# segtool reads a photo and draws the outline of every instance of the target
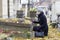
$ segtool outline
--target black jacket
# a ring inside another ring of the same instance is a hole
[[[38,29],[40,29],[39,32],[40,30],[45,31],[45,30],[48,31],[48,28],[47,21],[46,17],[42,11],[38,16],[38,22],[34,21],[33,23],[39,23],[41,27]]]

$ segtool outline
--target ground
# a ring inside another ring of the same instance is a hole
[[[49,25],[48,36],[43,38],[33,38],[33,39],[25,39],[25,38],[21,38],[21,37],[13,37],[13,40],[60,40],[60,32],[59,33],[57,28],[52,28],[52,26],[51,25]],[[14,29],[14,30],[18,28],[19,31],[21,28],[20,29],[17,27],[0,26],[1,29],[2,27],[6,29],[9,28],[9,29],[11,28]],[[14,28],[16,28],[14,29]],[[25,29],[24,30],[25,30]]]
[[[52,28],[50,25],[49,28],[48,36],[43,38],[33,38],[33,39],[34,40],[60,40],[60,32],[58,32],[57,28]],[[26,39],[21,38],[17,37],[18,38],[14,38],[14,40],[32,40],[32,39]]]

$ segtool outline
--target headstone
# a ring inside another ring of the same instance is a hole
[[[17,18],[23,18],[24,16],[24,15],[23,11],[17,11]]]

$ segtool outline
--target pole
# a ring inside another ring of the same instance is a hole
[[[30,9],[30,0],[28,0],[28,12]]]
[[[9,6],[9,0],[8,1],[8,19],[10,16],[9,9],[10,11]]]
[[[29,14],[30,6],[30,0],[28,0],[28,4],[27,7],[28,5],[28,10],[27,14],[29,15],[26,16],[30,17],[30,12]]]
[[[20,0],[20,4],[21,4],[21,0]]]

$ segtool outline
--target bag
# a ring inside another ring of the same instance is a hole
[[[44,37],[44,32],[35,32],[35,37]]]

